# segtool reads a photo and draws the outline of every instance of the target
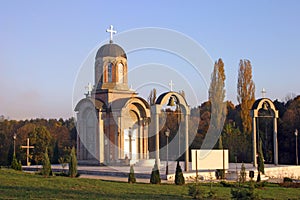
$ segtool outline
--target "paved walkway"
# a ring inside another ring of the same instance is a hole
[[[109,181],[116,181],[127,182],[128,175],[130,168],[129,166],[78,166],[78,172],[81,178],[86,178],[99,179]],[[153,167],[147,166],[134,166],[135,176],[138,182],[145,183],[149,183],[152,170]],[[166,172],[165,162],[161,162],[160,170],[161,178],[163,183],[173,183],[173,181],[167,181]],[[229,167],[228,172],[235,173],[236,171],[240,171],[242,163],[229,163]],[[265,164],[265,170],[283,170],[283,169],[287,170],[287,167],[294,167],[292,166],[277,166]],[[38,171],[43,167],[40,165],[36,165],[34,166],[23,166],[23,171]],[[174,176],[176,168],[176,162],[171,161],[169,164],[169,174]],[[57,164],[58,165],[52,165],[52,170],[55,172],[62,172],[62,170],[68,171],[68,166],[66,166],[64,170],[61,165]],[[245,165],[247,171],[251,170],[256,171],[256,169],[250,162]],[[214,177],[214,170],[199,170],[199,174],[209,173]],[[195,171],[192,171],[190,167],[190,173],[183,173],[187,175],[195,173]],[[180,162],[181,168],[184,169],[184,162]],[[191,168],[191,162],[190,165]]]

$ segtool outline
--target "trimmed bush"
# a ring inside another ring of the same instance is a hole
[[[179,161],[177,161],[176,171],[175,178],[175,184],[177,185],[181,185],[185,184],[185,180],[182,172],[181,166],[179,165]]]
[[[136,183],[136,180],[133,167],[131,164],[130,168],[130,172],[128,178],[128,183]]]
[[[51,173],[51,164],[49,159],[47,147],[42,161],[42,168],[41,172],[44,177],[48,177]]]
[[[77,177],[77,160],[74,146],[71,151],[69,163],[69,176],[73,178],[76,177]]]
[[[156,161],[155,164],[152,170],[150,181],[151,184],[160,184],[161,182],[161,180],[159,171]]]
[[[12,160],[11,167],[12,169],[21,171],[22,170],[22,166],[20,161],[18,161],[15,154],[13,154],[13,159]]]

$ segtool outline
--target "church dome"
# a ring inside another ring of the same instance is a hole
[[[127,57],[125,52],[119,45],[112,43],[108,43],[110,44],[106,44],[101,47],[100,48],[97,52],[96,57],[96,58],[103,57],[101,58],[109,56],[112,57],[118,57],[120,56],[127,59]]]

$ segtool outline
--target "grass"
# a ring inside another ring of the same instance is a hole
[[[91,179],[77,178],[71,178],[59,176],[45,178],[42,176],[34,174],[5,169],[0,169],[0,199],[83,199],[161,199],[192,199],[188,195],[188,185],[180,186],[172,184],[166,184],[156,185],[137,183],[139,184],[131,184],[118,182],[104,181]],[[265,188],[256,190],[261,197],[269,199],[298,199],[300,196],[300,190],[296,188],[284,188],[274,184],[268,184]],[[213,188],[219,198],[226,199],[230,199],[230,188],[223,187],[216,183]],[[209,186],[207,184],[202,187],[209,191]]]

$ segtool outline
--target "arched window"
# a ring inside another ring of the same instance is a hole
[[[107,68],[108,72],[108,82],[112,82],[112,70],[113,64],[112,63],[108,63],[108,70]]]
[[[119,63],[118,66],[118,81],[119,83],[123,83],[124,81],[124,67],[122,63]]]

